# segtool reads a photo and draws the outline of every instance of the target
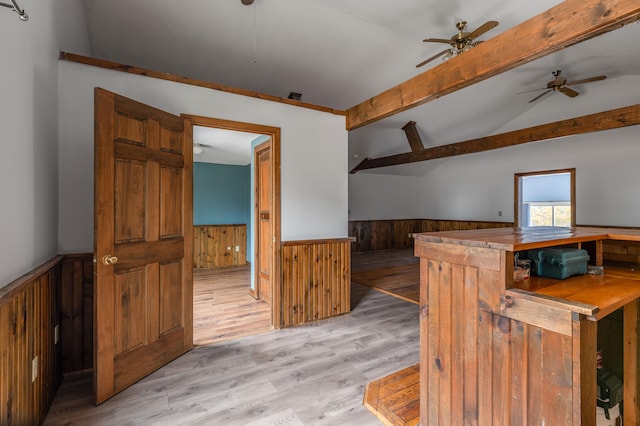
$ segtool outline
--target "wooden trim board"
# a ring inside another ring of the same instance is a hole
[[[220,84],[153,70],[119,63],[112,61],[75,54],[62,51],[59,54],[59,59],[112,70],[145,76],[153,78],[185,84],[250,97],[316,110],[338,115],[346,115],[346,111],[331,108],[294,100],[270,95],[245,89],[237,88]]]

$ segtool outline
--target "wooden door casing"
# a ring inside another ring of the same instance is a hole
[[[271,325],[275,328],[280,328],[282,324],[282,302],[281,229],[281,143],[280,128],[258,124],[187,114],[181,116],[189,120],[191,126],[203,126],[264,135],[270,137],[270,164],[271,178],[269,185],[271,192],[270,218],[271,226],[271,257],[269,261],[272,280],[271,289]],[[254,297],[258,297],[257,268],[258,257],[256,251],[258,247],[257,231],[258,227],[258,214],[257,209],[254,213],[253,229],[254,253],[253,266],[255,273],[253,288],[248,291]],[[254,150],[254,168],[257,163]],[[254,200],[254,210],[258,201]],[[254,186],[257,180],[254,175]],[[258,174],[255,168],[253,173]]]
[[[95,90],[95,230],[94,241],[96,258],[94,304],[94,390],[96,404],[100,403],[184,353],[192,347],[192,192],[191,126],[185,126],[185,120],[160,110],[100,89]],[[116,256],[115,264],[103,260],[103,256]]]
[[[271,206],[272,202],[270,182],[271,184],[271,142],[268,141],[255,148],[256,181],[255,188],[257,205],[256,210],[258,246],[256,275],[258,283],[257,287],[258,291],[258,297],[268,303],[271,303],[271,294],[272,276],[271,267],[273,235],[271,216]]]

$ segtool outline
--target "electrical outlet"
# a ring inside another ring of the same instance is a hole
[[[59,324],[57,324],[54,328],[54,345],[58,343],[59,341]]]
[[[227,251],[231,251],[231,246],[227,246]]]
[[[38,358],[39,357],[35,356],[32,361],[32,381],[33,383],[36,379],[38,375]]]
[[[240,246],[238,245],[235,246],[235,251],[238,252],[240,251]]]
[[[498,212],[498,216],[501,217],[502,216],[502,212],[500,209]]]
[[[413,238],[413,234],[411,233],[409,233],[408,236],[409,239]]]

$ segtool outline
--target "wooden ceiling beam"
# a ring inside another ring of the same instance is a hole
[[[426,149],[419,151],[400,154],[372,159],[367,158],[349,172],[352,174],[362,170],[405,164],[486,151],[533,142],[586,133],[608,130],[640,124],[640,104],[624,107],[599,113],[582,116],[504,133]]]
[[[424,146],[417,130],[415,121],[410,121],[401,128],[405,133],[409,143],[410,147],[413,152],[424,150]]]
[[[564,48],[621,27],[625,24],[640,19],[640,2],[636,0],[566,0],[558,5],[482,43],[466,52],[432,68],[347,110],[347,129],[352,130],[433,100]]]

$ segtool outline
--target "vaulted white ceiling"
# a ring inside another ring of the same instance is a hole
[[[464,18],[471,30],[488,20],[498,20],[500,25],[479,38],[486,40],[560,3],[556,0],[393,0],[256,0],[248,7],[239,0],[114,0],[106,1],[84,0],[93,56],[100,58],[284,97],[291,92],[301,92],[303,101],[339,109],[347,109],[436,65],[439,59],[419,69],[414,65],[447,47],[441,44],[421,42],[425,37],[450,38],[455,32],[455,22]],[[634,44],[640,34],[640,25],[631,25],[542,58],[421,106],[350,132],[349,139],[349,166],[353,167],[365,157],[376,157],[410,151],[401,127],[411,120],[416,121],[419,133],[426,147],[461,141],[494,133],[523,115],[545,110],[543,104],[571,117],[573,109],[598,111],[599,99],[592,95],[598,87],[621,86],[620,81],[640,75],[640,50]],[[533,103],[527,102],[539,92],[521,94],[517,92],[545,87],[557,68],[571,81],[603,74],[607,80],[572,87],[581,94],[573,100],[559,93],[552,93]],[[421,175],[426,165],[414,165],[377,169],[372,172]],[[640,89],[635,85],[627,89],[640,95]]]

